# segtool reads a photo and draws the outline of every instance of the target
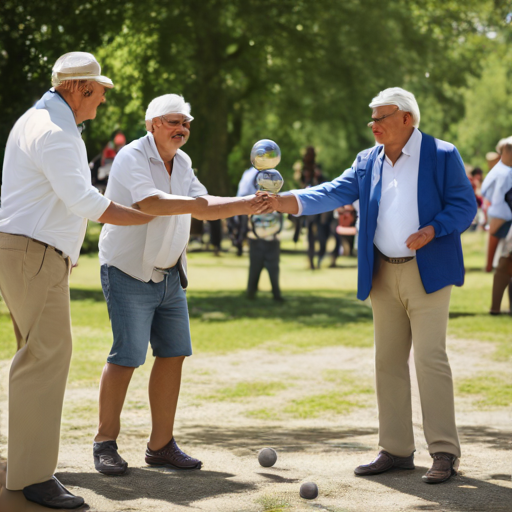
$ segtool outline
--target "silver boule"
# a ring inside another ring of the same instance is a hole
[[[273,141],[266,138],[255,143],[251,151],[251,164],[258,170],[264,170],[271,169],[277,166],[281,159],[281,152],[279,146]]]
[[[318,492],[318,487],[315,483],[311,482],[306,482],[301,485],[300,490],[300,496],[304,499],[309,499],[311,500],[317,498],[319,491]]]
[[[259,451],[258,457],[258,461],[261,466],[266,467],[272,467],[276,463],[277,459],[277,453],[274,449],[266,447]]]
[[[270,169],[261,171],[257,174],[256,180],[257,186],[259,191],[265,191],[273,194],[277,194],[281,189],[283,185],[284,181],[282,176],[277,170],[273,169]]]

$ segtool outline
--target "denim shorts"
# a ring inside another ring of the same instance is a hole
[[[162,282],[143,282],[132,277],[113,266],[101,265],[101,281],[104,295],[106,300],[113,333],[113,345],[106,362],[128,367],[137,367],[144,364],[149,342],[155,357],[169,357],[190,356],[192,352],[188,311],[186,294],[181,285],[177,266],[171,269]]]

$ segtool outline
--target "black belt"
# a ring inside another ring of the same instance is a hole
[[[32,238],[28,237],[29,238],[34,242],[44,246],[47,248],[50,248],[54,250],[55,252],[63,257],[64,257],[64,255],[63,251],[60,250],[51,245],[40,241]]]
[[[374,246],[376,251],[384,261],[385,261],[392,264],[402,264],[410,261],[415,258],[413,256],[409,257],[390,258],[385,255],[375,246]]]
[[[381,253],[380,254],[380,255],[384,261],[385,261],[392,264],[401,264],[405,263],[414,259],[414,257],[406,257],[394,258],[390,258]]]

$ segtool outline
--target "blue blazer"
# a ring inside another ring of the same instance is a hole
[[[468,228],[476,215],[477,207],[474,192],[466,174],[462,160],[457,150],[452,144],[437,139],[422,133],[418,182],[418,204],[420,229],[430,224],[435,230],[435,238],[415,253],[422,282],[427,293],[432,293],[448,285],[462,286],[464,280],[464,266],[460,234]],[[381,176],[384,159],[383,145],[379,145],[359,153],[353,165],[335,180],[310,188],[294,192],[302,201],[304,215],[310,215],[332,210],[360,199],[360,220],[358,250],[358,298],[363,301],[370,295],[375,260],[373,243],[376,228],[381,194]]]

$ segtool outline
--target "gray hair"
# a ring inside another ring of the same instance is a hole
[[[369,105],[370,108],[375,108],[380,106],[393,105],[397,106],[401,111],[408,112],[411,114],[413,121],[413,126],[418,128],[420,123],[420,111],[415,96],[410,92],[398,87],[391,87],[393,88],[388,88],[382,91],[375,97],[374,97]]]
[[[506,148],[509,152],[512,148],[512,136],[506,138],[504,138],[499,141],[496,147],[496,150],[499,155],[501,155],[504,148]]]

